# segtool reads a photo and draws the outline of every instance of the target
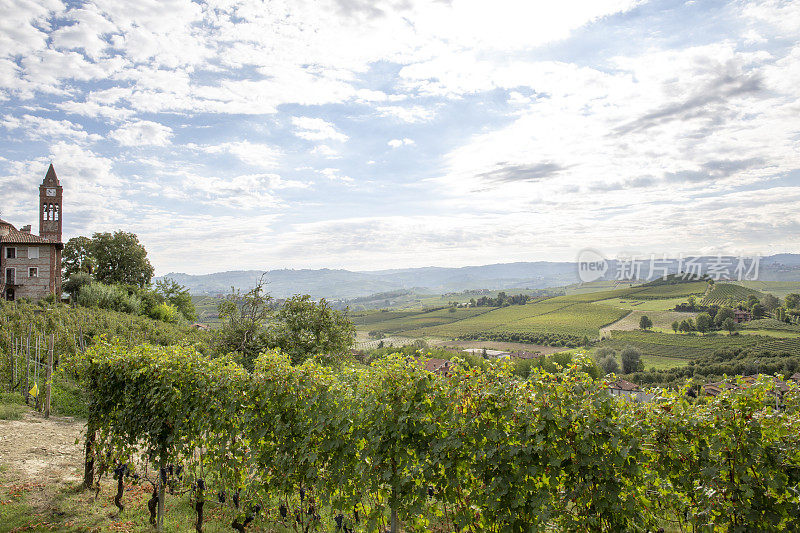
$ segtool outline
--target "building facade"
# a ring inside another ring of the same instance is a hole
[[[52,294],[59,298],[61,294],[62,232],[63,206],[62,187],[51,164],[43,181],[39,188],[39,235],[32,233],[30,224],[19,229],[6,221],[0,220],[0,298],[11,301],[23,298],[36,301]]]

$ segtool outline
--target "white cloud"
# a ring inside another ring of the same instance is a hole
[[[407,146],[415,144],[414,140],[409,138],[404,138],[402,139],[393,139],[387,142],[388,145],[393,148],[398,148],[402,146]]]
[[[172,129],[162,124],[156,122],[143,120],[136,121],[127,123],[115,130],[111,132],[111,136],[123,146],[140,146],[144,145],[157,146],[165,146],[170,144],[170,140],[173,135]]]
[[[377,110],[380,116],[389,117],[393,117],[407,123],[420,123],[430,121],[435,115],[435,110],[416,105],[414,106],[388,106],[378,107]]]
[[[304,117],[292,117],[292,124],[296,127],[295,135],[304,139],[314,141],[330,140],[342,142],[347,141],[348,137],[337,129],[334,124],[318,118]]]
[[[86,132],[81,125],[65,120],[56,120],[43,117],[28,115],[27,114],[20,117],[16,117],[8,115],[0,119],[0,125],[9,130],[15,131],[18,130],[29,139],[40,140],[38,139],[68,138],[76,142],[94,142],[102,140],[102,136]]]
[[[354,183],[354,179],[346,175],[341,174],[341,170],[334,168],[326,168],[319,171],[321,174],[330,180],[344,183],[349,185]]]
[[[261,143],[254,143],[247,141],[238,141],[236,142],[229,142],[213,145],[198,146],[194,145],[188,145],[189,148],[199,149],[204,152],[213,154],[226,153],[233,155],[243,162],[251,166],[265,168],[272,168],[277,165],[282,153],[280,149],[272,145]]]

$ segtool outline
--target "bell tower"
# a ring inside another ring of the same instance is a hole
[[[62,236],[62,187],[59,182],[52,164],[51,164],[42,183],[39,188],[40,192],[40,199],[39,214],[40,218],[39,227],[39,232],[40,236],[54,242],[60,243]]]

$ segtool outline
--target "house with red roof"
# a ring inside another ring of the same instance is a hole
[[[22,298],[38,300],[50,295],[61,296],[62,230],[63,210],[62,187],[51,164],[43,181],[39,188],[39,235],[33,233],[30,225],[23,226],[18,229],[12,224],[0,219],[0,298],[10,301]]]

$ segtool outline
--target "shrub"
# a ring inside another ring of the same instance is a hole
[[[169,323],[176,323],[180,320],[181,316],[180,312],[173,306],[167,303],[158,304],[150,310],[149,316],[154,319]]]
[[[137,296],[129,295],[123,288],[113,285],[106,285],[94,282],[80,288],[77,300],[78,305],[86,307],[93,307],[123,312],[133,314],[138,314],[141,308],[141,301]]]

